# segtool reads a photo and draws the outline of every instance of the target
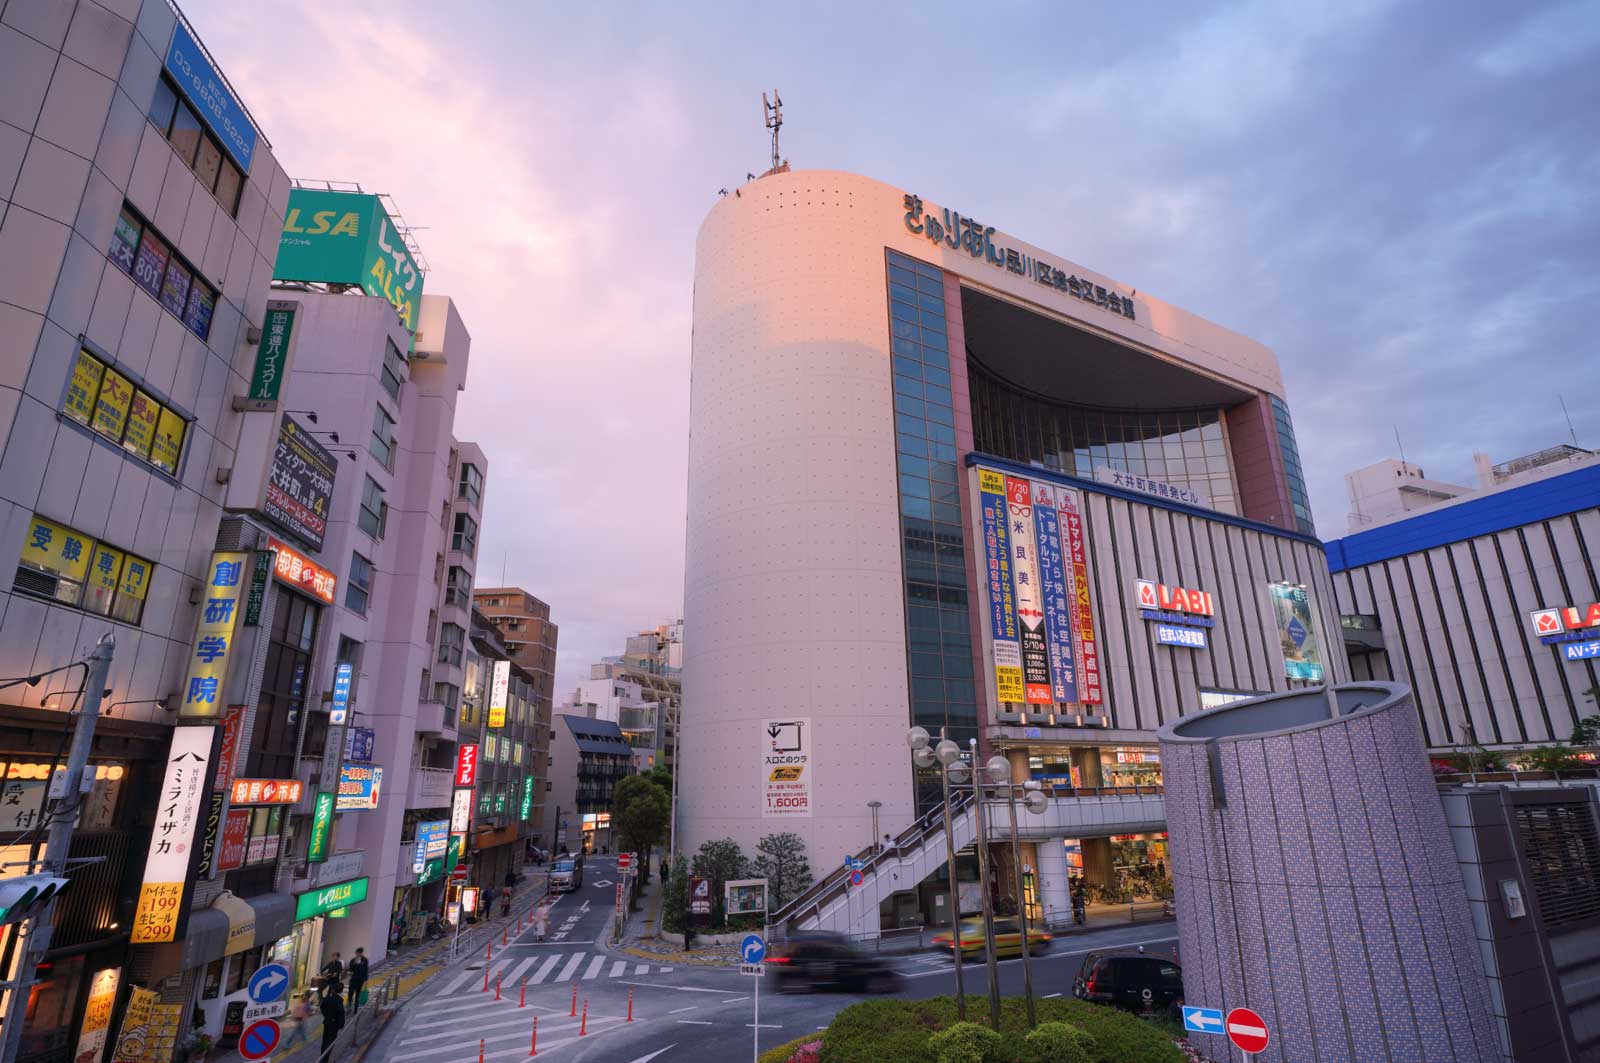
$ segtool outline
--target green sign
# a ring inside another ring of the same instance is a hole
[[[447,874],[454,870],[464,854],[465,834],[451,834],[443,871]]]
[[[530,818],[533,796],[534,778],[531,774],[525,777],[524,788],[520,812],[520,819],[525,821]]]
[[[505,812],[506,806],[506,795],[503,790],[495,794],[494,803],[494,812],[501,813]]]
[[[331,835],[331,824],[336,799],[332,793],[320,792],[315,795],[314,811],[308,847],[307,860],[313,863],[325,861],[329,851]]]
[[[268,302],[262,326],[248,398],[258,403],[276,403],[280,393],[297,304],[286,301],[274,300]]]
[[[296,895],[296,921],[330,913],[338,909],[350,906],[365,900],[367,896],[369,879],[363,877],[322,889]]]
[[[251,582],[247,595],[243,621],[244,625],[250,627],[259,626],[261,613],[272,562],[272,555],[266,551],[257,551],[255,557]]]
[[[371,295],[384,297],[394,305],[406,330],[416,333],[424,277],[376,195],[294,188],[291,192],[273,276],[277,279],[358,286]]]
[[[441,857],[427,859],[424,871],[418,875],[415,884],[417,886],[422,886],[439,880],[443,877],[445,860]]]

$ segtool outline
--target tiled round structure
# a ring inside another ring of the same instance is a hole
[[[1183,718],[1159,732],[1186,1003],[1223,1009],[1247,1006],[1264,1016],[1273,1037],[1258,1063],[1497,1063],[1502,1057],[1460,875],[1408,689],[1395,684],[1369,683],[1261,697]],[[1216,1060],[1243,1058],[1221,1035],[1192,1035]]]

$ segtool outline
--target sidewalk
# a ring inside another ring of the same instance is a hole
[[[619,942],[610,947],[612,951],[667,965],[729,966],[739,963],[739,950],[736,945],[696,947],[688,951],[660,936],[659,931],[665,885],[658,874],[654,874],[641,891],[639,899],[640,910],[630,914]]]
[[[448,964],[452,937],[448,935],[435,940],[401,945],[371,969],[366,987],[370,993],[390,978],[397,978],[396,1007]],[[544,870],[528,870],[514,897],[514,907],[511,916],[499,916],[497,901],[495,914],[462,931],[463,943],[471,936],[475,943],[472,948],[480,951],[486,939],[498,950],[502,934],[515,934],[519,919],[529,914],[545,898],[548,873]],[[315,1010],[305,1024],[306,1042],[273,1054],[272,1063],[316,1063],[320,1045],[322,1018]],[[373,1004],[347,1013],[346,1028],[359,1022],[358,1034],[370,1028],[374,1034],[382,1028],[381,1022],[369,1028],[368,1023],[379,1017]],[[372,1035],[357,1038],[359,1044],[337,1047],[333,1058],[337,1060],[360,1059]],[[236,1050],[212,1050],[207,1063],[246,1063]],[[293,1029],[285,1022],[284,1039],[289,1039]]]

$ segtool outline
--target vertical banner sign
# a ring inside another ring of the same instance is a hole
[[[196,879],[211,878],[213,874],[215,852],[222,825],[225,792],[214,788],[207,796],[208,805],[204,820],[198,862],[196,866]]]
[[[248,398],[254,402],[270,404],[278,400],[284,375],[284,370],[297,304],[291,301],[269,299],[264,318]]]
[[[272,566],[272,554],[263,551],[255,553],[251,579],[246,597],[243,622],[245,627],[254,627],[259,625],[267,585]]]
[[[329,720],[330,725],[345,725],[347,718],[350,692],[353,678],[353,665],[348,662],[342,662],[337,665],[333,687],[331,709]]]
[[[1078,697],[1064,555],[1054,489],[1047,484],[1035,482],[1032,486],[1035,527],[1041,594],[1044,603],[1046,640],[1053,701],[1057,703],[1075,703]]]
[[[998,702],[1003,703],[1020,703],[1024,701],[1023,679],[1013,587],[1008,526],[1006,517],[1005,478],[1002,473],[980,468],[978,472],[986,558],[988,570],[991,634]]]
[[[1025,701],[1029,704],[1050,705],[1052,696],[1044,622],[1044,610],[1036,555],[1030,484],[1028,480],[1006,477],[1005,482],[1007,501],[1007,518],[1012,547],[1015,606],[1019,626]]]
[[[235,622],[242,589],[244,569],[250,555],[242,552],[216,552],[211,555],[206,584],[202,591],[196,628],[179,710],[180,717],[214,717],[220,712],[234,637]]]
[[[524,778],[523,794],[520,811],[520,820],[525,821],[530,819],[533,796],[534,778],[531,774]]]
[[[1100,670],[1088,578],[1084,528],[1075,491],[1061,489],[1058,501],[1062,519],[1065,550],[1071,568],[1072,592],[1069,607],[1077,651],[1080,681],[1080,700],[1087,704],[1098,704],[1102,702]]]
[[[475,784],[476,768],[478,761],[478,746],[474,744],[464,744],[458,747],[458,754],[454,784],[458,788],[465,788],[470,790]]]
[[[494,662],[490,692],[488,715],[488,727],[493,728],[505,727],[510,673],[510,662],[506,660]]]
[[[175,727],[163,784],[157,799],[157,818],[153,830],[130,940],[136,944],[174,941],[178,927],[194,837],[199,823],[203,789],[216,728],[204,726]]]
[[[229,790],[235,768],[245,710],[244,706],[234,705],[229,708],[223,719],[222,728],[222,737],[213,789],[220,792],[225,792]]]
[[[108,1038],[111,1018],[120,982],[120,968],[109,968],[98,971],[92,978],[76,1050],[72,1057],[75,1063],[99,1063]]]
[[[761,736],[761,771],[764,817],[810,817],[812,813],[810,801],[812,780],[809,769],[810,719],[787,718],[763,720]]]
[[[1268,585],[1279,629],[1286,677],[1320,683],[1324,674],[1308,594],[1305,588],[1285,583],[1276,583]]]
[[[314,808],[307,854],[307,861],[312,864],[326,861],[330,849],[331,833],[331,825],[335,803],[335,795],[327,792],[317,792],[314,801]]]
[[[119,1063],[141,1063],[146,1057],[146,1050],[151,1039],[151,1022],[153,1010],[159,999],[158,993],[138,987],[133,987],[122,1018],[114,1059]]]
[[[467,832],[470,826],[470,819],[472,804],[472,791],[468,789],[456,789],[453,794],[450,830],[454,833],[463,834]]]
[[[217,860],[217,871],[222,872],[237,869],[243,865],[248,847],[251,813],[249,809],[230,809],[227,813],[223,827],[221,844]]]

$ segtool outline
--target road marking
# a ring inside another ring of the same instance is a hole
[[[707,1020],[675,1020],[676,1023],[681,1024],[704,1025],[712,1025],[713,1023]]]
[[[1062,996],[1062,993],[1058,992],[1056,993],[1046,994],[1042,999],[1047,999],[1056,998]]]
[[[595,978],[605,963],[605,956],[596,954],[593,958],[587,970],[583,976],[584,980],[589,980]]]
[[[669,966],[659,968],[659,973],[664,973],[662,974],[672,973],[673,968]],[[639,971],[635,973],[646,973],[643,971]]]
[[[524,975],[527,970],[538,960],[537,956],[529,956],[506,974],[506,982],[513,985],[516,984],[518,978]]]
[[[646,1056],[639,1057],[630,1063],[648,1063],[652,1060],[668,1051],[676,1045],[674,1043],[656,1051]]]
[[[698,1006],[691,1005],[683,1008],[673,1010],[668,1014],[677,1014],[693,1010],[697,1010]]]
[[[631,985],[666,990],[702,993],[725,994],[727,990],[697,987],[664,985],[659,983],[622,980],[619,984]]]
[[[522,1028],[507,1034],[499,1034],[484,1038],[486,1046],[493,1047],[495,1054],[486,1059],[517,1060],[526,1059],[527,1038],[525,1021],[519,1017],[515,1022]],[[391,1063],[401,1063],[406,1060],[421,1059],[448,1054],[440,1063],[458,1063],[462,1058],[460,1044],[456,1043],[419,1048],[415,1051],[385,1057]],[[621,1017],[602,1017],[591,1015],[588,1020],[588,1037],[625,1025]],[[582,1023],[570,1021],[563,1025],[552,1025],[546,1029],[551,1033],[576,1031]],[[547,1046],[552,1049],[579,1039],[575,1032],[573,1036],[552,1042]],[[470,1040],[474,1028],[457,1031],[456,1037],[466,1034]],[[505,1048],[496,1047],[503,1043],[509,1047]]]
[[[556,981],[560,982],[569,981],[580,964],[581,964],[585,954],[580,952],[573,955],[556,979]]]
[[[634,975],[638,976],[647,974],[649,970],[649,965],[644,963],[639,963],[635,965]],[[670,972],[671,968],[663,968],[663,972]]]
[[[772,1024],[744,1024],[746,1028],[769,1029],[782,1029],[782,1025]]]
[[[739,1002],[750,999],[750,995],[742,995],[744,996],[728,997],[722,1000],[721,1003],[728,1004]]]
[[[626,973],[627,961],[623,960],[617,960],[613,963],[608,977],[616,978],[621,976]]]
[[[544,982],[552,970],[560,961],[562,957],[560,953],[547,958],[545,962],[530,980],[536,985]]]

